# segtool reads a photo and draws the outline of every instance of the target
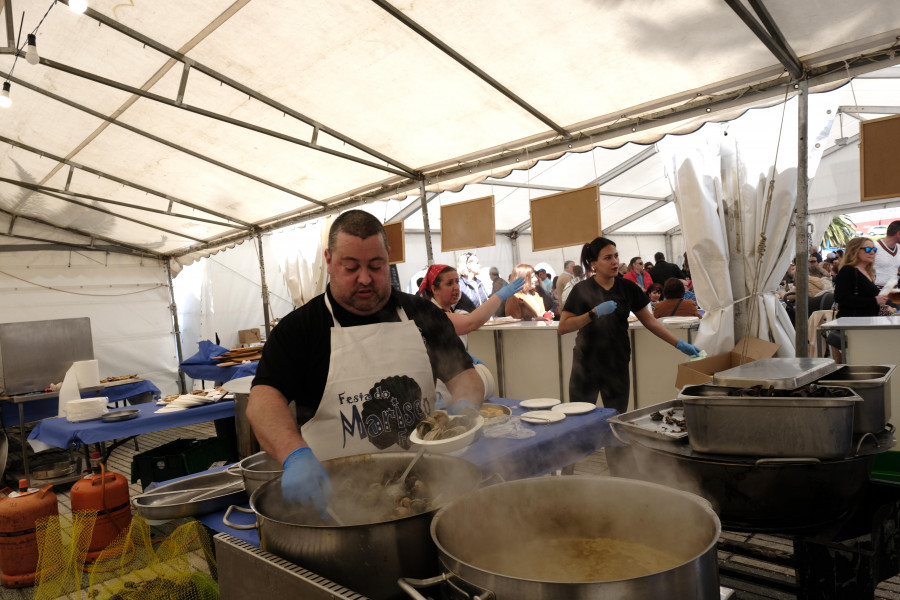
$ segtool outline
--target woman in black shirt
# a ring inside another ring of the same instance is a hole
[[[637,284],[618,277],[619,256],[615,243],[606,238],[599,237],[583,247],[581,257],[585,272],[594,274],[575,285],[565,303],[558,328],[559,335],[578,330],[573,356],[573,362],[569,385],[569,400],[596,404],[599,393],[605,408],[612,408],[622,413],[627,410],[630,384],[628,367],[631,355],[628,328],[628,315],[632,311],[645,327],[653,333],[689,356],[699,355],[699,349],[679,339],[658,321],[653,316],[647,307],[649,300]]]
[[[879,312],[879,305],[885,304],[886,296],[878,296],[878,289],[874,282],[875,273],[874,266],[875,253],[879,250],[869,237],[854,238],[848,242],[835,282],[834,300],[838,305],[838,318],[852,316],[877,316]]]

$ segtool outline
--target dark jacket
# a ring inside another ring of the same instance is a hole
[[[652,280],[660,285],[664,285],[666,280],[671,277],[674,277],[678,279],[686,279],[685,273],[675,264],[664,261],[659,261],[649,270]]]

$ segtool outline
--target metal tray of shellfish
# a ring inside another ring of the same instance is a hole
[[[643,437],[648,437],[663,441],[683,443],[687,440],[688,434],[682,401],[676,399],[611,417],[607,420],[615,430]]]

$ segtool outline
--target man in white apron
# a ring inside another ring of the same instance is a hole
[[[286,499],[315,506],[324,520],[330,488],[327,475],[319,461],[344,456],[409,448],[409,436],[419,422],[434,410],[436,377],[445,383],[455,398],[450,410],[481,405],[485,388],[449,319],[429,301],[391,289],[387,239],[380,222],[367,212],[354,210],[344,213],[333,223],[325,255],[330,281],[327,291],[283,318],[267,339],[250,395],[247,416],[261,445],[270,455],[283,463],[282,491]],[[288,409],[289,400],[296,403],[296,422]]]

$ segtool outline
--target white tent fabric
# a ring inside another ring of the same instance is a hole
[[[291,295],[293,306],[301,306],[316,296],[324,292],[327,284],[327,267],[323,253],[327,245],[327,238],[334,218],[330,216],[305,226],[294,227],[277,231],[272,235],[274,254]]]
[[[698,333],[698,343],[710,353],[726,351],[734,346],[735,340],[749,335],[772,340],[780,345],[779,356],[794,356],[794,328],[774,292],[795,255],[794,210],[797,192],[798,116],[795,98],[782,106],[751,111],[728,124],[705,126],[701,143],[697,143],[698,134],[661,140],[658,145],[665,158],[675,192],[698,300],[708,310]],[[822,153],[822,142],[831,130],[838,93],[812,95],[809,100],[809,176],[814,175]]]
[[[716,0],[554,3],[531,0],[388,1],[318,0],[212,0],[198,4],[169,0],[132,4],[111,0],[91,0],[87,13],[78,16],[47,0],[18,0],[5,4],[8,41],[20,38],[17,23],[24,14],[23,32],[36,31],[41,64],[29,65],[10,47],[0,50],[0,73],[9,81],[11,102],[0,123],[0,213],[9,219],[2,241],[9,245],[55,240],[62,234],[87,247],[95,240],[151,255],[175,257],[184,264],[254,234],[366,203],[442,189],[456,189],[487,176],[500,176],[544,158],[603,145],[615,148],[629,141],[651,143],[666,134],[692,131],[709,119],[725,120],[754,105],[779,102],[793,77],[779,61],[735,12],[742,9],[760,32],[778,30],[784,45],[816,85],[835,85],[853,75],[900,62],[894,50],[900,27],[900,5],[877,0],[767,1],[768,24],[747,5]],[[54,233],[31,237],[28,229],[38,223],[57,229]]]

